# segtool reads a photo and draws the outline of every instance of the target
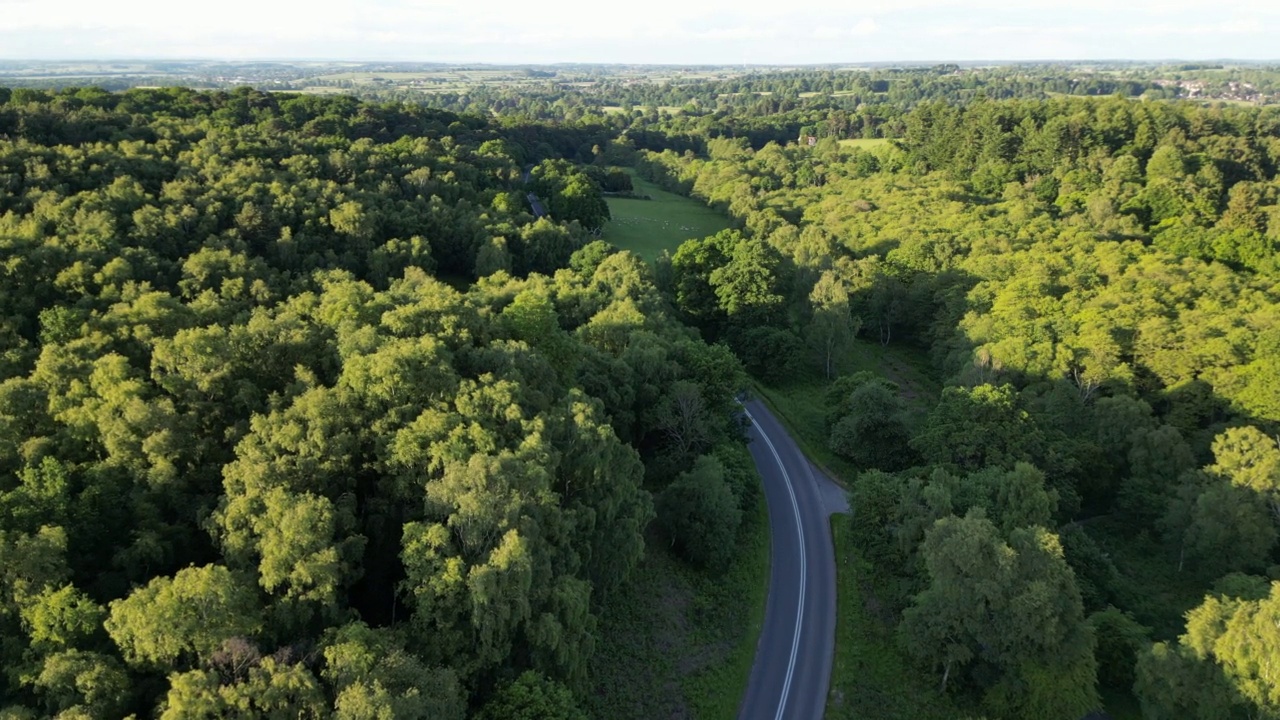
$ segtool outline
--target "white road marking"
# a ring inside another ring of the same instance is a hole
[[[792,682],[798,653],[804,610],[804,606],[807,577],[807,559],[801,519],[796,496],[791,480],[776,448],[762,426],[757,422],[744,404],[743,409],[748,418],[757,429],[771,451],[782,474],[788,490],[795,518],[800,552],[800,579],[799,596],[792,647],[784,683],[774,720],[782,720]]]

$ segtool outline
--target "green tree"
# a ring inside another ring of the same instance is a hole
[[[883,383],[867,382],[856,388],[840,406],[848,413],[836,422],[831,430],[829,444],[832,450],[866,469],[876,468],[892,472],[910,466],[915,457],[910,447],[910,435],[905,418],[905,406],[897,394]]]
[[[1158,718],[1186,717],[1211,718],[1273,717],[1280,709],[1280,681],[1270,661],[1280,649],[1277,619],[1280,612],[1280,583],[1272,582],[1269,594],[1257,599],[1245,599],[1213,594],[1187,614],[1186,632],[1176,645],[1157,643],[1138,663],[1136,692],[1148,716]]]
[[[925,536],[922,551],[930,583],[904,614],[901,632],[910,653],[939,671],[944,691],[954,671],[963,671],[975,664],[992,663],[1003,671],[998,681],[986,686],[985,705],[1000,717],[1049,717],[1076,718],[1098,706],[1093,636],[1085,622],[1079,594],[1056,537],[1039,527],[1014,530],[1007,545],[980,511],[972,511],[963,518],[940,519]]]
[[[730,321],[741,327],[749,327],[759,324],[771,325],[778,323],[785,301],[785,288],[783,272],[783,257],[764,241],[754,238],[744,238],[733,244],[724,265],[713,270],[708,278],[721,309]]]
[[[601,240],[595,240],[574,251],[570,257],[569,266],[577,272],[584,278],[590,278],[606,257],[619,251],[615,247]]]
[[[714,456],[705,455],[698,458],[690,470],[677,478],[656,497],[657,519],[675,545],[692,563],[718,571],[726,568],[731,561],[736,544],[737,532],[742,520],[742,512],[732,490],[726,481],[724,467]]]
[[[1183,640],[1199,658],[1211,658],[1222,667],[1229,681],[1239,694],[1262,716],[1280,715],[1280,672],[1274,666],[1273,658],[1280,656],[1280,582],[1272,582],[1270,596],[1262,599],[1234,601],[1210,597],[1199,607],[1188,614],[1187,632]]]
[[[912,446],[930,463],[953,464],[966,469],[974,470],[990,465],[1010,467],[1018,460],[1033,460],[1041,451],[1042,438],[1027,412],[1020,407],[1017,394],[1012,386],[981,385],[970,389],[949,386],[944,389],[938,406],[931,412],[922,429],[912,440]]]
[[[1132,689],[1135,681],[1135,670],[1139,655],[1148,649],[1150,630],[1140,624],[1130,614],[1112,606],[1088,616],[1088,622],[1097,641],[1096,655],[1098,666],[1098,678],[1101,686],[1126,693]]]
[[[674,304],[685,318],[707,331],[718,334],[723,324],[723,313],[716,289],[711,280],[711,275],[728,262],[735,246],[744,240],[738,231],[724,230],[711,237],[686,241],[679,246],[671,259],[671,292],[674,297]]]
[[[17,617],[21,611],[43,596],[68,582],[71,573],[66,561],[67,537],[62,527],[44,526],[34,533],[8,532],[0,531],[0,617]]]
[[[27,465],[18,472],[19,485],[8,492],[0,493],[0,507],[6,511],[7,521],[4,525],[12,529],[33,532],[44,526],[63,525],[68,521],[72,498],[71,472],[63,463],[51,456],[41,458],[38,465]]]
[[[535,672],[529,671],[524,673],[516,680],[501,687],[482,709],[478,717],[482,720],[587,720],[587,714],[582,711],[568,688]]]
[[[1181,475],[1194,467],[1194,458],[1190,449],[1176,428],[1166,425],[1157,428],[1135,430],[1130,440],[1131,444],[1128,454],[1129,474],[1121,483],[1116,500],[1117,509],[1140,522],[1150,522],[1162,513]]]
[[[822,359],[825,377],[832,378],[834,359],[849,346],[860,328],[860,318],[855,318],[850,311],[848,291],[832,271],[824,271],[808,297],[813,314],[808,327],[808,336]]]
[[[804,352],[804,343],[792,330],[764,325],[736,329],[728,338],[728,343],[741,360],[745,369],[753,375],[768,383],[776,383],[792,376],[799,368]]]
[[[235,459],[223,467],[224,498],[214,517],[226,557],[242,570],[257,569],[258,584],[280,602],[273,610],[272,623],[304,625],[321,616],[335,620],[346,598],[343,590],[355,581],[362,569],[359,561],[368,538],[358,532],[355,506],[355,472],[362,443],[359,421],[348,409],[355,392],[384,393],[392,401],[409,386],[405,382],[422,365],[431,365],[419,347],[419,355],[399,368],[398,379],[378,382],[377,365],[374,358],[349,361],[347,381],[355,388],[311,388],[298,395],[287,406],[253,420],[251,432],[237,445]]]
[[[321,675],[334,692],[334,717],[346,720],[375,720],[386,717],[409,720],[427,719],[460,720],[465,716],[465,703],[461,688],[454,673],[450,670],[426,668],[417,657],[406,651],[390,630],[372,629],[362,623],[352,623],[330,631],[323,654],[325,663]]]
[[[715,427],[712,422],[699,384],[688,380],[681,380],[674,383],[664,403],[655,414],[655,423],[673,450],[682,458],[701,454],[715,437]]]
[[[1134,693],[1139,700],[1144,718],[1155,720],[1177,720],[1183,718],[1241,720],[1252,717],[1245,704],[1219,667],[1196,656],[1189,648],[1177,643],[1157,642],[1139,655],[1135,671]]]
[[[1191,509],[1190,518],[1184,537],[1186,556],[1204,572],[1216,574],[1226,571],[1260,569],[1265,566],[1277,539],[1277,530],[1262,501],[1250,491],[1222,483],[1213,483],[1199,495]]]
[[[1044,473],[1029,463],[1019,462],[1010,470],[995,476],[996,481],[989,491],[994,497],[994,514],[1003,530],[1010,534],[1017,529],[1033,526],[1050,527],[1057,510],[1059,497],[1057,491],[1047,487]]]
[[[246,720],[250,718],[316,720],[330,716],[321,686],[309,670],[300,663],[292,664],[281,662],[270,656],[247,669],[243,676],[226,683],[216,672],[196,670],[170,675],[170,690],[161,705],[160,720],[231,718]]]
[[[25,600],[20,611],[23,623],[31,639],[32,647],[40,650],[67,649],[81,646],[101,630],[104,614],[104,610],[73,585],[68,584],[56,589],[49,586],[35,596]]]
[[[75,717],[79,713],[86,717],[97,718],[121,717],[130,698],[130,682],[123,666],[113,657],[83,650],[70,649],[54,653],[46,657],[33,683],[50,713]]]
[[[1217,462],[1202,473],[1186,473],[1161,522],[1170,535],[1181,543],[1183,557],[1190,560],[1201,570],[1219,573],[1240,570],[1260,569],[1266,565],[1278,538],[1274,501],[1274,479],[1280,466],[1280,454],[1271,440],[1253,428],[1233,428],[1220,435],[1212,444]]]
[[[609,210],[598,185],[585,173],[568,162],[561,160],[545,160],[531,170],[531,187],[545,202],[548,213],[557,220],[567,222],[576,221],[588,230],[597,231],[610,219]]]
[[[476,251],[475,274],[477,278],[483,278],[496,273],[510,273],[512,264],[511,253],[507,249],[507,239],[500,237],[490,237],[488,241],[483,242]]]
[[[215,565],[182,569],[173,578],[157,577],[125,598],[110,603],[110,615],[105,623],[106,630],[130,664],[145,666],[178,667],[208,658],[227,638],[256,632],[261,626],[257,601],[251,589],[224,567]]]
[[[539,350],[554,367],[571,376],[576,360],[576,350],[568,335],[561,329],[558,315],[549,296],[531,289],[519,293],[500,315],[511,331],[513,336],[528,343]]]
[[[1232,485],[1252,491],[1266,501],[1276,521],[1280,523],[1280,445],[1276,439],[1269,437],[1255,427],[1230,428],[1216,438],[1212,446],[1216,462],[1208,469],[1212,473],[1230,481]]]
[[[517,273],[524,274],[535,272],[550,276],[558,269],[568,265],[573,253],[582,246],[581,240],[564,228],[543,218],[530,225],[525,226],[521,231],[518,244],[514,249],[515,260],[513,266]],[[599,225],[589,225],[584,221],[584,227],[598,229]],[[608,217],[592,221],[603,223]]]

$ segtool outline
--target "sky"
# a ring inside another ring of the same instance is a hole
[[[0,0],[0,59],[289,59],[501,63],[550,63],[793,64],[926,61],[1141,59],[1280,59],[1280,0],[685,0],[538,0],[309,0],[224,0],[196,3],[167,0]]]

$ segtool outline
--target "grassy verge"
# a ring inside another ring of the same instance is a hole
[[[763,619],[769,569],[769,534],[763,494],[742,528],[736,560],[723,575],[715,576],[693,569],[675,557],[656,539],[627,585],[606,601],[600,611],[599,639],[592,665],[592,694],[586,701],[592,717],[622,720],[685,717],[707,720],[734,719],[746,685]]]
[[[827,380],[815,378],[797,380],[782,386],[770,387],[757,382],[753,384],[756,395],[764,401],[784,425],[808,458],[818,464],[834,479],[844,484],[858,472],[850,463],[836,455],[828,447],[825,420],[824,394],[827,386]]]
[[[826,469],[832,477],[842,482],[852,479],[858,469],[830,451],[827,445],[824,397],[829,381],[818,372],[798,374],[787,383],[769,386],[756,383],[755,391],[786,426],[808,457]],[[934,377],[923,353],[909,348],[894,346],[886,347],[874,342],[857,340],[847,353],[842,354],[837,363],[837,374],[846,374],[866,370],[885,376],[900,386],[909,417],[913,424],[921,422],[936,403],[942,386]]]
[[[605,225],[602,239],[621,249],[635,252],[647,260],[654,261],[664,249],[673,252],[685,240],[713,235],[729,226],[727,218],[711,208],[695,200],[668,192],[632,173],[634,194],[651,197],[649,200],[611,197],[606,198],[612,219]]]
[[[832,521],[837,571],[837,618],[836,645],[826,717],[835,720],[845,718],[862,720],[953,719],[965,715],[934,687],[929,686],[897,645],[890,623],[880,616],[875,603],[860,579],[861,559],[850,541],[847,521],[838,515]]]

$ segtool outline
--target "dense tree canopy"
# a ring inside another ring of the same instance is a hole
[[[1137,693],[1151,717],[1175,717],[1178,707],[1199,708],[1199,717],[1267,716],[1276,678],[1219,660],[1217,669],[1175,639],[1183,615],[1214,580],[1233,572],[1275,578],[1280,517],[1277,513],[1277,359],[1280,131],[1275,108],[1099,99],[997,100],[979,97],[960,102],[920,102],[902,113],[896,142],[852,147],[710,135],[701,154],[654,148],[636,153],[641,175],[727,212],[738,227],[715,237],[685,243],[669,258],[668,295],[687,320],[736,349],[748,370],[777,387],[808,371],[825,388],[828,448],[863,471],[852,484],[852,535],[907,650],[947,693],[993,717],[1077,717],[1098,706],[1098,686]],[[928,358],[943,387],[935,398],[866,372],[827,380],[831,367],[862,366],[869,341]],[[1142,568],[1140,579],[1123,576],[1114,555]],[[747,310],[751,326],[734,330],[734,314]],[[1160,596],[1143,584],[1154,577],[1168,589]],[[1026,621],[1026,643],[1014,639]]]
[[[535,219],[525,204],[520,135],[477,118],[407,106],[239,91],[134,90],[89,101],[72,94],[11,96],[0,110],[0,504],[0,708],[92,716],[450,718],[520,706],[527,717],[565,717],[584,681],[594,648],[599,600],[620,588],[643,554],[656,491],[733,449],[740,436],[729,410],[742,383],[740,365],[722,346],[709,346],[668,314],[645,262],[586,242],[608,213],[591,177],[565,160],[538,165],[533,184],[545,183],[551,218]],[[738,513],[736,484],[722,467],[718,481]],[[731,552],[736,522],[720,539]]]
[[[697,567],[723,569],[756,489],[733,413],[745,370],[775,387],[812,374],[827,391],[819,440],[854,467],[850,531],[873,594],[917,672],[965,706],[993,718],[1077,717],[1098,706],[1100,689],[1135,693],[1147,717],[1274,717],[1280,684],[1272,671],[1280,513],[1280,113],[1274,107],[1154,101],[1186,90],[1146,75],[936,67],[857,72],[807,71],[661,83],[537,84],[432,95],[438,109],[346,97],[169,89],[0,91],[0,509],[0,712],[161,717],[575,717],[597,639],[599,599],[622,588],[652,538],[670,545]],[[687,242],[652,266],[594,239],[610,217],[603,193],[628,191],[618,164],[727,213],[734,229]],[[938,393],[865,373],[836,377],[873,342],[919,355],[943,386]],[[1247,71],[1185,70],[1220,94]],[[1246,79],[1272,93],[1275,79],[1262,72]]]

